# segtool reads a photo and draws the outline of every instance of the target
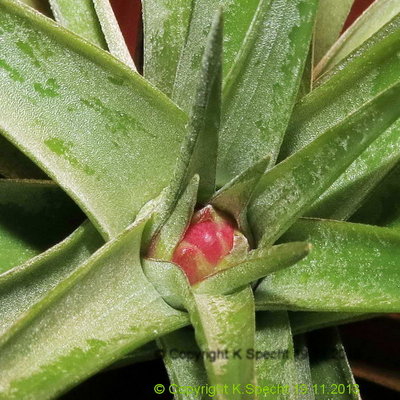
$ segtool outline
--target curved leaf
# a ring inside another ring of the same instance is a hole
[[[42,254],[0,275],[0,343],[4,342],[8,337],[12,336],[13,332],[18,329],[18,324],[21,319],[32,318],[36,315],[35,306],[52,290],[59,284],[66,279],[101,246],[103,242],[94,228],[90,223],[85,223],[63,241]]]
[[[258,287],[255,294],[257,306],[267,309],[278,309],[367,313],[400,312],[399,282],[400,274],[399,260],[400,252],[400,235],[390,229],[336,221],[304,219],[299,221],[284,235],[283,240],[302,240],[312,243],[313,251],[293,268],[286,269],[267,276]]]
[[[113,237],[133,220],[136,214],[146,202],[156,197],[169,182],[184,134],[185,115],[163,95],[152,88],[138,75],[106,53],[70,34],[48,20],[9,0],[0,0],[0,51],[1,55],[0,72],[0,99],[1,103],[0,126],[6,136],[48,172],[84,210],[94,224],[106,238]]]

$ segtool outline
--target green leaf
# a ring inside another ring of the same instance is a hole
[[[314,35],[315,36],[314,43],[314,64],[316,65],[328,51],[338,38],[347,17],[349,13],[354,0],[320,0],[316,20]]]
[[[302,400],[315,400],[314,393],[312,389],[312,381],[308,349],[306,345],[306,341],[304,335],[298,335],[293,337],[295,356],[295,362],[297,374],[297,383],[293,382],[295,387],[292,389],[297,395],[301,395]]]
[[[206,353],[205,366],[210,385],[231,385],[245,384],[253,380],[254,370],[254,360],[248,359],[240,359],[232,355],[232,349],[241,349],[254,348],[254,304],[252,291],[249,286],[241,290],[227,295],[221,294],[210,294],[198,293],[192,290],[182,270],[171,263],[146,260],[144,264],[144,271],[146,275],[154,284],[157,290],[168,303],[175,308],[188,310],[191,323],[194,327],[197,342],[201,350]],[[217,360],[211,359],[218,350],[228,356],[221,355]],[[168,345],[164,343],[165,351]]]
[[[335,126],[343,123],[347,119],[351,119],[356,112],[372,102],[383,93],[400,82],[400,74],[398,68],[398,51],[400,51],[400,15],[369,39],[349,57],[314,83],[315,89],[301,100],[294,109],[284,140],[279,159],[284,159],[309,143],[314,139]]]
[[[255,368],[255,363],[254,359],[236,357],[231,353],[235,350],[240,349],[243,357],[245,349],[254,348],[255,322],[255,313],[252,289],[248,286],[242,290],[229,295],[214,295],[194,293],[195,306],[189,310],[191,321],[195,329],[196,340],[201,350],[212,356],[204,358],[209,384],[214,385],[228,385],[229,389],[236,385],[245,385],[254,380]],[[235,393],[231,393],[229,399],[254,399],[250,395]],[[214,361],[211,352],[219,352],[226,353],[226,358],[223,354]]]
[[[307,216],[341,220],[348,219],[363,203],[374,189],[390,172],[400,160],[400,118],[387,130],[374,141],[346,170],[333,184],[313,205],[306,214]],[[375,212],[370,215],[376,215]]]
[[[375,188],[368,199],[358,211],[352,216],[351,221],[356,222],[374,225],[385,226],[398,230],[400,225],[400,205],[398,201],[400,193],[400,165],[399,162]]]
[[[139,76],[107,53],[83,41],[51,23],[48,19],[32,12],[9,0],[1,0],[0,5],[0,50],[1,54],[0,81],[0,100],[3,104],[0,119],[0,126],[6,137],[33,159],[79,204],[105,238],[113,237],[131,222],[144,204],[157,196],[169,184],[184,134],[185,115],[164,96],[149,85]]]
[[[189,185],[195,184],[198,192],[198,202],[206,204],[215,190],[215,184],[220,108],[222,35],[223,23],[221,13],[217,13],[210,30],[202,61],[202,68],[199,73],[197,90],[189,116],[187,127],[187,134],[181,147],[171,182],[159,198],[156,217],[146,236],[151,237],[154,233],[158,232],[176,207],[179,198]],[[159,257],[164,252],[164,244],[160,244],[157,249]],[[165,231],[167,242],[169,233]],[[176,223],[171,220],[172,226]]]
[[[166,304],[143,274],[140,259],[140,243],[144,222],[136,222],[115,239],[110,241],[44,298],[34,309],[35,315],[29,319],[29,315],[19,322],[19,330],[1,346],[0,357],[2,372],[0,379],[1,394],[9,400],[27,398],[44,400],[50,399],[110,364],[122,356],[146,343],[187,324],[186,314],[176,311]]]
[[[198,199],[199,203],[207,203],[215,191],[215,182],[218,144],[218,133],[220,122],[222,66],[221,64],[222,50],[223,26],[222,13],[218,12],[214,17],[207,40],[207,43],[202,60],[200,73],[198,79],[198,83],[194,100],[189,116],[189,121],[188,132],[189,137],[187,143],[189,147],[188,152],[192,154],[189,164],[185,170],[186,176],[186,180],[191,179],[194,174],[198,174],[200,178]]]
[[[310,247],[308,243],[298,242],[294,242],[262,249],[259,249],[252,252],[242,261],[238,264],[221,271],[194,285],[193,290],[197,293],[220,294],[227,294],[232,293],[244,286],[264,277],[269,274],[281,269],[289,267],[296,263],[303,258],[309,253]]]
[[[306,59],[303,74],[300,83],[299,89],[297,95],[296,104],[303,97],[309,93],[310,93],[313,87],[312,77],[313,69],[313,45],[314,47],[313,40],[310,45],[310,47],[307,58]]]
[[[246,213],[248,204],[254,189],[261,177],[265,172],[270,161],[270,157],[267,156],[253,165],[229,182],[214,194],[210,201],[211,204],[220,210],[227,213],[235,218],[239,228],[246,236],[249,241],[251,241],[251,231],[248,226],[247,215]]]
[[[136,71],[136,67],[133,61],[128,48],[127,47],[123,36],[109,0],[92,0],[97,15],[110,53],[123,62],[135,71]]]
[[[400,246],[400,235],[387,228],[344,222],[304,219],[297,222],[282,238],[286,241],[300,240],[312,243],[313,251],[293,268],[286,269],[267,276],[257,288],[255,296],[258,308],[315,311],[325,311],[367,313],[398,312],[400,308],[400,299],[398,295],[398,284],[400,276],[398,265]]]
[[[273,243],[299,216],[305,213],[312,204],[344,171],[368,146],[375,139],[400,116],[400,83],[382,94],[353,115],[327,131],[304,148],[269,171],[263,176],[255,190],[248,209],[248,218],[256,240],[264,245]]]
[[[199,181],[198,175],[195,175],[176,204],[175,208],[171,213],[167,221],[162,226],[157,235],[153,239],[150,251],[152,257],[156,259],[167,260],[172,260],[174,250],[186,230],[187,227],[190,222],[197,200],[197,196]]]
[[[200,350],[195,342],[193,330],[189,328],[185,328],[166,335],[159,339],[160,349],[163,354],[163,360],[168,373],[171,388],[176,392],[173,399],[180,400],[195,400],[212,398],[214,396],[208,396],[202,392],[198,392],[207,386],[207,377],[203,362],[203,358]]]
[[[258,358],[256,365],[257,386],[268,389],[279,385],[281,388],[278,393],[272,393],[268,390],[266,393],[260,394],[259,399],[272,399],[277,400],[281,399],[296,400],[296,395],[292,385],[297,384],[297,377],[296,364],[294,352],[293,341],[287,312],[283,311],[279,312],[257,312],[256,346],[253,349],[261,353],[253,355]]]
[[[206,42],[206,38],[210,28],[214,15],[218,9],[222,9],[225,17],[224,54],[224,76],[230,70],[233,61],[241,47],[259,0],[193,0],[191,14],[190,22],[184,47],[181,54],[177,68],[172,97],[178,105],[188,112],[191,106],[191,100],[194,96],[196,91],[198,71],[201,69],[201,61]]]
[[[260,159],[269,154],[273,163],[276,160],[279,150],[297,94],[309,48],[317,2],[313,0],[305,2],[298,0],[261,0],[250,29],[233,68],[225,80],[223,91],[223,99],[224,103],[220,139],[220,145],[218,159],[218,183],[223,184],[235,177]]]
[[[359,387],[355,381],[348,362],[345,351],[338,335],[337,330],[333,329],[314,332],[308,337],[311,371],[313,382],[313,389],[316,400],[326,400],[327,396],[337,396],[344,400],[360,400]]]
[[[170,97],[172,93],[179,58],[185,42],[190,20],[193,0],[142,0],[143,13],[144,45],[144,76],[153,84]]]
[[[332,68],[344,59],[373,35],[398,14],[400,13],[400,6],[397,0],[381,0],[373,2],[369,8],[348,28],[333,46],[317,66],[315,70],[315,76],[317,77]],[[334,8],[338,9],[337,1],[331,1]],[[326,28],[326,24],[321,27]],[[318,61],[323,57],[319,57]],[[344,1],[349,3],[349,0]]]
[[[0,280],[0,343],[6,341],[18,328],[19,321],[32,318],[37,314],[35,307],[49,292],[66,279],[101,246],[103,242],[94,228],[90,223],[85,223],[62,242],[43,253],[1,275]]]
[[[77,225],[82,219],[82,214],[73,202],[51,181],[28,181],[4,180],[0,179],[0,274],[15,266],[20,264],[46,250],[66,237]]]
[[[104,49],[107,49],[107,45],[98,19],[94,8],[92,0],[75,0],[72,2],[69,0],[49,0],[52,12],[57,22],[73,32],[98,46]]]

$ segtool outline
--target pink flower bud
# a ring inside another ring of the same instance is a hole
[[[235,223],[215,210],[209,205],[195,213],[190,224],[181,241],[176,248],[173,255],[172,261],[181,267],[186,274],[191,284],[195,284],[218,270],[225,257],[231,253],[234,247],[236,235],[243,236],[236,230]]]

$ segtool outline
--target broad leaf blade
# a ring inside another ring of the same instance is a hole
[[[52,12],[57,22],[58,22],[63,26],[98,46],[106,50],[107,45],[98,20],[93,4],[92,0],[75,0],[72,2],[69,0],[49,0]]]
[[[305,2],[298,0],[261,0],[243,46],[233,68],[226,79],[223,92],[224,105],[220,139],[218,163],[219,184],[224,184],[265,156],[270,155],[273,162],[276,160],[286,127],[296,98],[309,48],[317,2],[312,0]]]
[[[309,256],[298,263],[295,268],[290,268],[267,276],[258,287],[255,295],[257,306],[266,309],[282,309],[312,311],[325,311],[367,313],[398,312],[400,308],[399,285],[400,271],[398,265],[400,246],[400,235],[390,229],[344,222],[304,219],[297,222],[284,236],[284,240],[303,240],[312,243],[313,249]]]
[[[169,182],[184,135],[185,115],[163,95],[152,88],[140,77],[105,52],[80,40],[42,17],[8,0],[1,0],[0,5],[0,24],[2,68],[0,68],[0,98],[2,106],[0,126],[8,138],[32,158],[54,178],[81,207],[106,238],[113,237],[133,220],[136,214],[146,202],[156,197]],[[16,104],[19,112],[15,113]]]

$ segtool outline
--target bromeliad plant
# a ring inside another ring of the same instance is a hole
[[[333,328],[318,331],[307,341],[307,332],[380,313],[400,312],[400,232],[393,176],[400,158],[400,8],[397,0],[379,0],[335,43],[353,1],[312,0],[143,0],[144,36],[144,78],[138,72],[126,46],[108,0],[49,1],[26,1],[58,22],[17,1],[0,0],[0,169],[6,179],[0,180],[0,367],[0,399],[51,399],[124,357],[133,362],[143,355],[142,346],[149,342],[163,350],[164,361],[172,383],[183,386],[228,385],[215,396],[220,399],[255,399],[255,389],[287,384],[286,394],[260,393],[259,398],[321,399],[321,388],[348,400],[360,398],[339,338]],[[204,360],[174,359],[170,350],[203,351]],[[80,219],[76,203],[89,219],[65,239],[72,222]],[[177,393],[179,399],[193,398],[189,393]],[[238,349],[243,358],[231,356]],[[219,351],[228,356],[212,357]]]

